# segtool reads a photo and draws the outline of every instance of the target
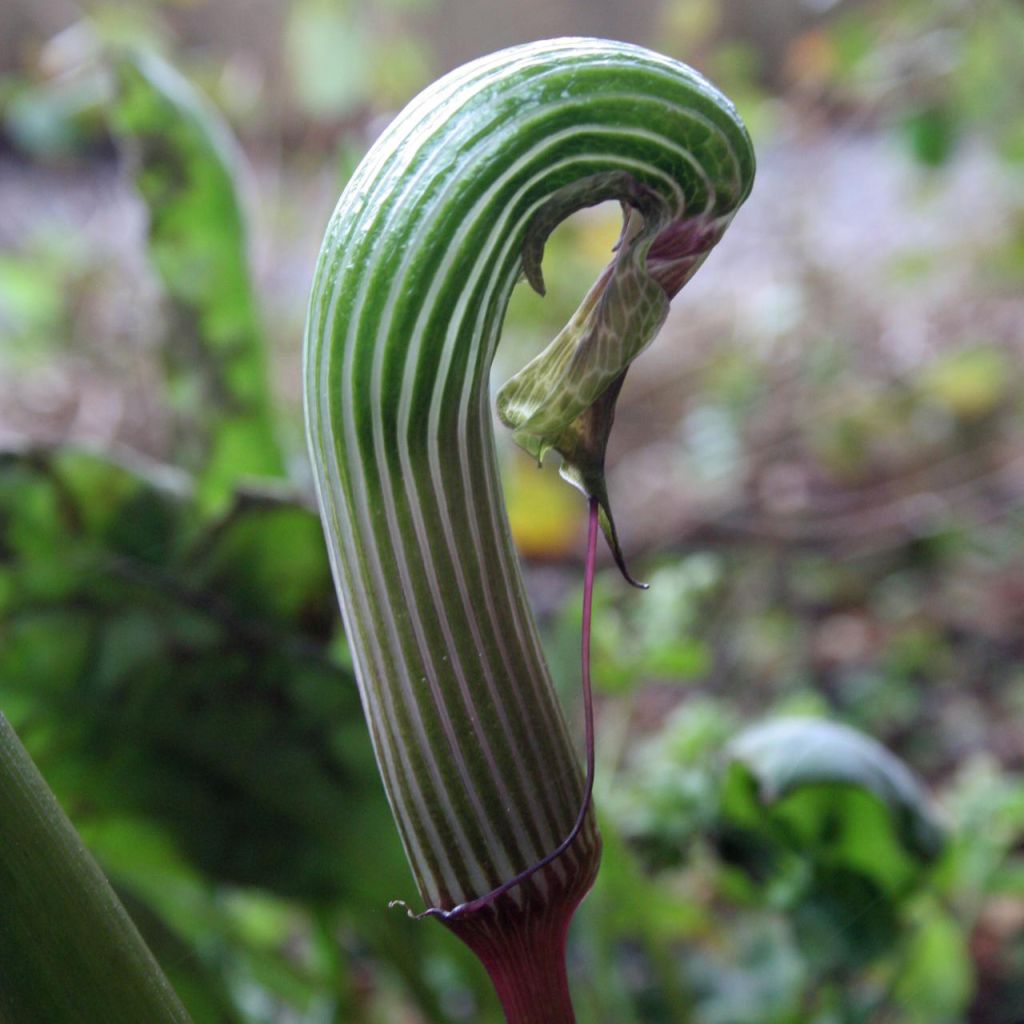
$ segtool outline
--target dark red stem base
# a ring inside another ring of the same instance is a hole
[[[497,992],[509,1024],[575,1024],[566,968],[566,940],[571,917],[596,877],[600,856],[600,840],[591,815],[573,844],[560,858],[487,906],[443,923],[470,947],[484,965]]]

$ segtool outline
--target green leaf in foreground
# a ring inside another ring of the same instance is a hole
[[[3,925],[0,929],[0,1022],[15,1024],[103,1021],[112,1024],[188,1024],[189,1018],[136,929],[3,715],[0,713],[0,904],[3,908]]]

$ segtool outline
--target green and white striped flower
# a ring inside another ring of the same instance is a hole
[[[755,165],[748,137],[731,103],[690,68],[636,47],[597,40],[566,39],[520,46],[471,63],[446,76],[411,102],[369,152],[340,198],[323,243],[310,303],[305,354],[307,430],[338,593],[383,781],[423,900],[484,958],[513,1022],[572,1020],[561,960],[569,917],[595,876],[600,845],[583,775],[552,687],[510,539],[493,449],[487,377],[512,289],[523,274],[540,290],[543,243],[557,223],[582,206],[617,198],[628,214],[614,258],[559,338],[500,391],[499,414],[537,458],[553,447],[564,456],[563,473],[602,507],[605,530],[613,537],[603,476],[604,449],[619,387],[630,362],[651,341],[666,317],[669,300],[699,265],[750,190]]]

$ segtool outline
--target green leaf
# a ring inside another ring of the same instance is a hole
[[[809,790],[828,791],[816,810],[824,816],[833,814],[839,790],[859,790],[871,796],[880,805],[895,828],[897,838],[906,851],[921,862],[935,861],[945,845],[945,832],[930,798],[903,762],[870,737],[842,724],[807,718],[773,720],[744,731],[727,746],[727,765],[740,767],[750,776],[762,809],[780,808],[787,799]]]
[[[815,965],[819,971],[864,966],[889,951],[901,936],[902,922],[897,904],[869,877],[859,871],[821,864],[813,873],[792,907],[792,918],[797,941],[807,962]]]
[[[54,1024],[104,1020],[116,1024],[136,1024],[141,1021],[188,1024],[189,1018],[124,909],[4,717],[0,713],[0,899],[5,913],[0,933],[0,1020],[14,1022],[44,1021]]]
[[[323,596],[332,590],[320,523],[307,509],[270,495],[250,493],[238,497],[225,519],[214,527],[201,548],[202,557],[195,566],[195,579],[201,585],[230,597],[240,611],[318,627],[329,632],[333,622],[330,606],[323,603]]]
[[[955,1024],[962,1021],[974,988],[971,952],[963,925],[941,910],[934,908],[915,930],[909,944],[895,988],[895,995],[908,1012],[907,1019],[914,1024]]]
[[[902,124],[904,134],[912,155],[921,164],[930,168],[937,168],[948,163],[956,146],[958,130],[954,114],[947,105],[933,104],[907,113]]]
[[[372,899],[383,905],[394,893],[384,881],[389,855],[400,865],[399,843],[389,852],[365,840],[388,821],[351,673],[330,656],[336,630],[331,579],[317,516],[290,497],[263,493],[239,496],[222,520],[211,522],[179,478],[142,475],[94,456],[67,450],[0,457],[0,549],[5,555],[7,607],[0,629],[0,707],[17,703],[33,726],[25,738],[54,775],[52,783],[65,799],[84,800],[94,813],[144,815],[166,827],[194,863],[215,878],[270,887],[291,896]]]
[[[220,116],[175,69],[151,52],[119,52],[113,59],[118,89],[108,112],[114,133],[132,154],[136,185],[149,212],[149,255],[171,302],[171,330],[166,353],[170,389],[181,423],[178,460],[199,475],[199,499],[208,508],[222,509],[234,485],[249,476],[281,476],[284,465],[273,424],[262,329],[248,264],[247,232],[236,182],[242,162],[237,145]]]
[[[869,737],[836,723],[796,718],[775,720],[746,730],[727,746],[716,831],[720,852],[754,884],[748,895],[789,912],[795,924],[795,937],[807,961],[823,974],[861,969],[893,949],[906,935],[909,898],[944,847],[945,836],[928,796],[903,763]]]

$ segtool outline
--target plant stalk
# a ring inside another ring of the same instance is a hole
[[[5,717],[0,716],[0,1024],[187,1024],[191,1020],[128,915]]]
[[[347,185],[325,234],[310,301],[304,352],[307,431],[321,511],[343,618],[382,777],[427,914],[438,918],[475,950],[492,976],[512,1024],[568,1024],[573,1020],[562,958],[569,919],[596,875],[601,845],[589,793],[551,681],[512,543],[494,453],[488,376],[510,294],[522,274],[541,292],[543,244],[556,225],[578,209],[616,199],[629,209],[611,265],[558,339],[500,392],[497,412],[531,454],[562,453],[562,474],[600,506],[602,524],[621,565],[604,479],[604,452],[622,379],[632,359],[653,339],[675,294],[719,238],[752,185],[754,153],[732,104],[689,68],[635,47],[601,40],[562,39],[513,48],[456,70],[414,99],[381,136]]]

